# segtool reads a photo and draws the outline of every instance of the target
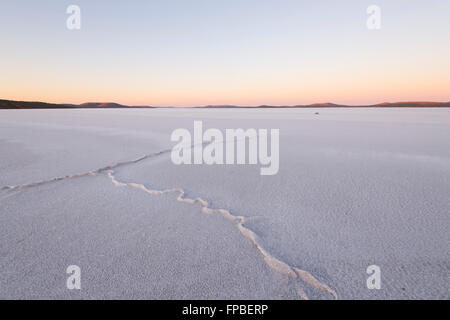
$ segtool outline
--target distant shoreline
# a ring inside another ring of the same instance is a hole
[[[345,105],[330,103],[321,103],[305,105],[294,105],[290,106],[282,105],[239,106],[233,105],[212,105],[191,107],[171,106],[131,106],[114,103],[94,102],[95,103],[71,104],[60,104],[41,102],[24,101],[2,100],[0,98],[0,109],[119,109],[123,108],[128,109],[167,108],[165,109],[178,108],[218,109],[279,109],[302,108],[385,108],[450,108],[450,102],[436,102],[420,101],[385,103],[366,105]]]

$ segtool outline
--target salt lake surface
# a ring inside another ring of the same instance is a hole
[[[146,109],[0,110],[0,298],[70,298],[205,299],[392,299],[450,299],[450,109],[324,109]],[[192,130],[194,120],[202,120],[205,128],[275,128],[280,130],[280,163],[278,175],[260,176],[260,165],[174,165],[170,158],[171,134],[177,127]],[[70,264],[81,267],[81,290],[68,290],[66,269]],[[375,264],[381,269],[381,290],[368,290],[366,268]]]

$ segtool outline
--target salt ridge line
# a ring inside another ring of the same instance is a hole
[[[95,176],[106,173],[116,186],[128,186],[140,189],[152,195],[160,195],[166,193],[179,193],[177,201],[191,204],[200,203],[203,212],[207,214],[218,213],[222,215],[229,220],[236,222],[239,230],[243,235],[251,241],[262,255],[267,265],[278,272],[286,275],[290,278],[297,278],[297,276],[306,283],[317,289],[330,293],[336,299],[338,299],[336,292],[318,280],[311,274],[296,267],[292,268],[287,264],[275,258],[265,251],[257,241],[256,234],[251,230],[247,228],[243,225],[246,221],[245,217],[232,215],[229,210],[223,209],[214,209],[208,207],[208,202],[200,198],[192,199],[184,197],[185,192],[181,189],[157,190],[149,190],[143,184],[129,183],[125,184],[116,180],[113,175],[113,170],[121,166],[137,163],[141,161],[171,152],[172,148],[145,155],[136,159],[116,163],[116,164],[79,174],[69,175],[31,183],[13,186],[3,186],[0,190],[19,190],[51,183],[64,180],[90,176]],[[301,287],[297,287],[297,293],[301,299],[309,299]],[[192,145],[194,148],[196,145]]]
[[[146,159],[156,157],[168,153],[172,151],[172,149],[168,149],[145,155],[137,159],[119,162],[118,163],[101,168],[83,173],[58,177],[47,180],[45,180],[24,184],[12,186],[3,186],[0,190],[21,190],[21,189],[33,187],[51,183],[60,181],[65,180],[79,178],[89,176],[97,176],[105,171],[117,168],[121,166],[137,163]]]
[[[83,173],[76,174],[57,177],[51,179],[34,182],[26,184],[22,184],[13,186],[4,186],[0,188],[0,191],[7,190],[19,190],[51,183],[60,181],[65,180],[84,177],[89,176],[97,176],[97,175],[105,172],[105,171],[117,168],[121,166],[138,163],[138,162],[161,155],[169,153],[180,149],[180,147],[176,148],[167,149],[153,153],[145,155],[141,157],[136,159],[119,162],[118,163],[101,168]],[[193,148],[210,144],[210,142],[204,142],[200,144],[192,144],[190,148]],[[219,141],[216,143],[227,143],[224,141]]]
[[[333,296],[337,301],[338,297],[336,292],[328,286],[320,281],[307,271],[294,267],[289,266],[288,264],[276,258],[267,252],[260,244],[257,239],[257,235],[250,229],[244,226],[246,219],[245,217],[233,215],[228,209],[217,209],[209,207],[209,203],[203,199],[198,197],[193,199],[185,196],[185,192],[182,188],[177,188],[162,190],[148,189],[145,185],[131,182],[129,183],[121,182],[117,180],[112,169],[110,169],[105,171],[105,172],[115,186],[120,187],[130,187],[138,189],[145,192],[150,195],[161,195],[171,193],[178,193],[177,201],[190,204],[200,204],[202,212],[206,214],[219,214],[225,217],[226,219],[236,223],[238,229],[257,249],[263,257],[267,265],[274,270],[293,279],[299,278],[304,282],[316,289],[327,293]],[[299,297],[305,300],[309,299],[308,297],[301,287],[297,286],[296,290]]]

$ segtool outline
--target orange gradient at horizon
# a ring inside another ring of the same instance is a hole
[[[106,15],[103,2],[78,1],[83,14],[82,30],[68,32],[64,23],[66,17],[63,5],[36,5],[6,1],[0,11],[0,19],[5,25],[0,31],[3,46],[8,49],[1,52],[0,99],[53,102],[57,103],[114,102],[129,105],[177,106],[228,105],[290,105],[328,102],[356,105],[403,101],[450,101],[450,2],[431,1],[426,4],[419,1],[398,2],[378,1],[382,11],[382,30],[371,31],[366,28],[366,6],[359,1],[350,1],[343,6],[329,0],[319,4],[288,1],[283,6],[275,1],[250,1],[246,3],[231,1],[226,5],[192,1],[189,6],[180,1],[171,1],[185,10],[183,17],[178,11],[161,1],[137,2],[134,6],[110,5]],[[26,19],[33,14],[49,15],[40,22]]]

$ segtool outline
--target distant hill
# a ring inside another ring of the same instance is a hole
[[[412,101],[410,102],[401,102],[391,103],[387,102],[373,105],[356,105],[352,106],[329,103],[320,103],[305,105],[299,105],[287,106],[283,105],[279,106],[271,105],[249,106],[223,105],[216,105],[200,106],[195,108],[365,108],[369,107],[374,108],[401,108],[405,107],[412,108],[450,107],[450,102],[416,102]],[[80,108],[158,108],[153,106],[130,106],[109,102],[89,102],[78,105],[74,104],[57,104],[41,102],[28,102],[22,101],[0,100],[0,109],[57,109]]]
[[[414,108],[421,108],[444,107],[450,107],[450,102],[400,102],[390,103],[386,102],[384,103],[369,105],[342,105],[331,103],[320,103],[305,105],[294,105],[290,106],[286,105],[278,105],[280,106],[272,105],[248,106],[222,105],[211,105],[197,108],[399,108],[403,107]]]
[[[127,107],[127,106],[115,103],[102,103],[94,102],[90,102],[88,103],[84,103],[79,105],[80,108],[123,108]]]
[[[82,108],[153,108],[150,106],[128,106],[115,103],[94,102],[84,103],[79,105],[73,104],[59,104],[40,102],[30,102],[20,101],[2,100],[0,98],[0,109],[53,109]]]
[[[65,104],[56,104],[40,102],[32,102],[16,101],[4,100],[0,100],[0,109],[45,109],[74,108],[78,107],[77,105]]]

